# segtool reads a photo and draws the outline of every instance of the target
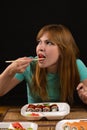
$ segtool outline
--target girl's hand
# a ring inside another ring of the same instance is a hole
[[[83,103],[87,104],[87,87],[84,83],[80,83],[77,87],[78,94],[80,98],[83,102]]]
[[[33,59],[32,58],[24,57],[23,58],[19,58],[13,61],[8,67],[8,68],[10,72],[11,73],[15,74],[16,73],[20,73],[24,72],[26,68],[30,63]]]

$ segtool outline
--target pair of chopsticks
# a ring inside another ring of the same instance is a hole
[[[33,61],[36,61],[46,59],[44,58],[33,58]],[[8,63],[11,63],[15,61],[16,60],[9,60],[4,62]]]

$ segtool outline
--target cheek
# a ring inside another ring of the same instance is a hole
[[[54,57],[54,59],[58,59],[60,55],[60,52],[58,48],[56,48],[51,51],[50,52],[50,56]]]
[[[54,52],[55,53],[55,57],[58,59],[59,59],[60,53],[60,49],[57,47]]]
[[[50,55],[51,57],[51,61],[56,63],[56,61],[57,63],[60,55],[61,54],[57,51],[59,50],[54,50],[56,51],[52,51]]]
[[[53,61],[55,62],[58,61],[59,57],[59,54],[55,52],[51,53],[52,62]]]
[[[58,59],[60,55],[60,53],[57,49],[55,52],[55,57]]]

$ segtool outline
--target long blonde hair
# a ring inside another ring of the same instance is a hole
[[[80,57],[79,56],[79,50],[71,33],[69,29],[63,25],[59,24],[60,25],[54,24],[50,25],[47,25],[42,28],[39,32],[36,40],[39,40],[42,35],[47,32],[49,34],[49,38],[53,43],[57,44],[57,45],[60,50],[60,57],[58,63],[58,72],[60,79],[61,92],[61,96],[60,101],[66,102],[66,101],[70,103],[71,104],[73,103],[73,99],[74,93],[76,87],[80,81],[80,79],[77,66],[76,63],[76,58]],[[47,85],[46,79],[46,75],[47,73],[46,68],[40,68],[37,63],[35,73],[33,77],[33,83],[35,92],[39,93],[39,94],[43,100],[46,100],[47,98],[46,84]]]

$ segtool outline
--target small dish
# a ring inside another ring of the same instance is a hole
[[[28,128],[32,128],[32,130],[37,130],[38,129],[38,125],[36,123],[30,122],[20,122],[18,123],[22,123],[21,124],[25,129],[26,130]],[[8,129],[12,122],[0,122],[0,128],[7,129],[8,130]]]

